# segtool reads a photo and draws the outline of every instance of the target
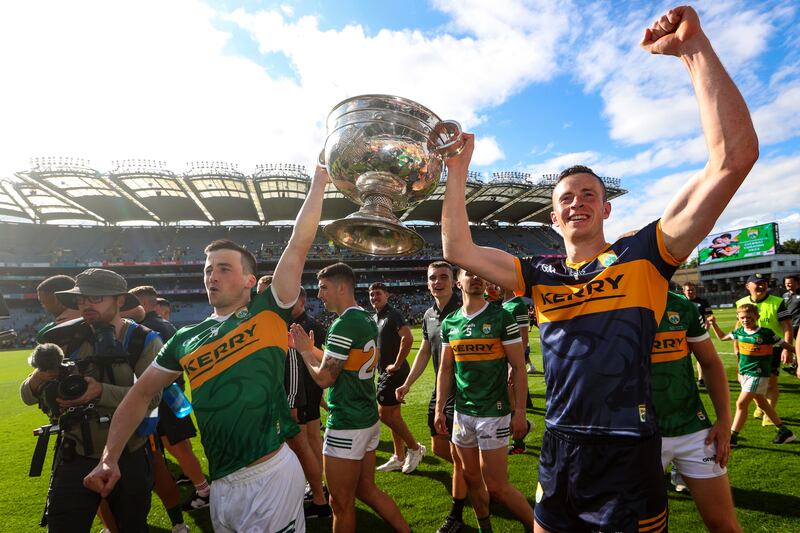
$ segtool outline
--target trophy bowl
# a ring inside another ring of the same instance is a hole
[[[327,137],[320,161],[327,169],[333,183],[342,194],[361,207],[357,212],[326,225],[323,231],[338,244],[365,254],[384,256],[398,256],[412,254],[425,246],[422,237],[402,223],[393,212],[411,208],[432,194],[439,183],[445,158],[458,154],[463,148],[464,142],[460,125],[453,121],[443,121],[429,109],[413,101],[396,96],[375,94],[357,96],[343,101],[334,107],[327,119]]]

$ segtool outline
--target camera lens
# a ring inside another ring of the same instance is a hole
[[[86,392],[88,385],[84,378],[79,375],[69,375],[60,381],[58,389],[58,396],[65,400],[73,400],[82,396]]]

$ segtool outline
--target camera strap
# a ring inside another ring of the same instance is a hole
[[[41,476],[49,442],[52,426],[53,425],[46,425],[34,431],[34,435],[38,435],[36,446],[33,454],[29,471],[29,477],[37,477]]]

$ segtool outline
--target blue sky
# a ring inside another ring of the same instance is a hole
[[[607,232],[608,239],[657,218],[676,189],[704,164],[706,156],[696,105],[686,71],[676,58],[650,56],[636,46],[646,25],[673,5],[659,2],[625,2],[432,0],[395,2],[343,1],[254,2],[181,0],[148,2],[4,2],[0,8],[0,46],[11,53],[0,55],[0,70],[13,82],[1,86],[0,178],[25,168],[32,156],[59,155],[89,158],[96,169],[108,170],[112,160],[130,157],[164,160],[178,173],[192,160],[236,161],[245,172],[260,162],[311,163],[324,141],[324,115],[342,98],[379,91],[409,97],[429,106],[443,118],[457,119],[477,136],[474,171],[523,170],[536,174],[556,172],[570,164],[586,163],[600,173],[621,178],[629,194],[615,201]],[[717,226],[719,230],[778,220],[783,238],[800,237],[800,41],[794,30],[800,21],[800,5],[792,1],[751,2],[721,1],[694,3],[708,37],[748,101],[761,142],[761,158]]]

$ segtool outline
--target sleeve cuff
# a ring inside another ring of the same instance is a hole
[[[323,353],[323,357],[328,356],[335,359],[344,360],[348,359],[348,356],[340,354],[327,350],[326,349]]]
[[[688,337],[687,335],[687,342],[692,343],[701,342],[711,338],[710,337],[710,336],[707,332],[702,335],[697,337]]]
[[[518,257],[514,256],[515,267],[517,280],[517,287],[514,288],[514,294],[517,296],[525,296],[525,291],[526,293],[524,278],[522,272],[522,268],[520,259]]]
[[[661,227],[661,223],[659,219],[656,226],[656,238],[659,252],[663,260],[669,264],[673,266],[679,266],[686,258],[679,259],[674,257],[670,251],[667,248],[664,242],[663,233]]]
[[[151,364],[152,367],[160,371],[165,372],[171,374],[179,375],[182,374],[182,371],[178,371],[167,368],[160,365],[155,361],[157,360],[153,360]]]
[[[277,305],[282,309],[288,309],[293,307],[299,297],[299,288],[298,290],[298,294],[292,302],[287,304],[281,301],[276,292],[274,284],[271,284],[269,288]]]

